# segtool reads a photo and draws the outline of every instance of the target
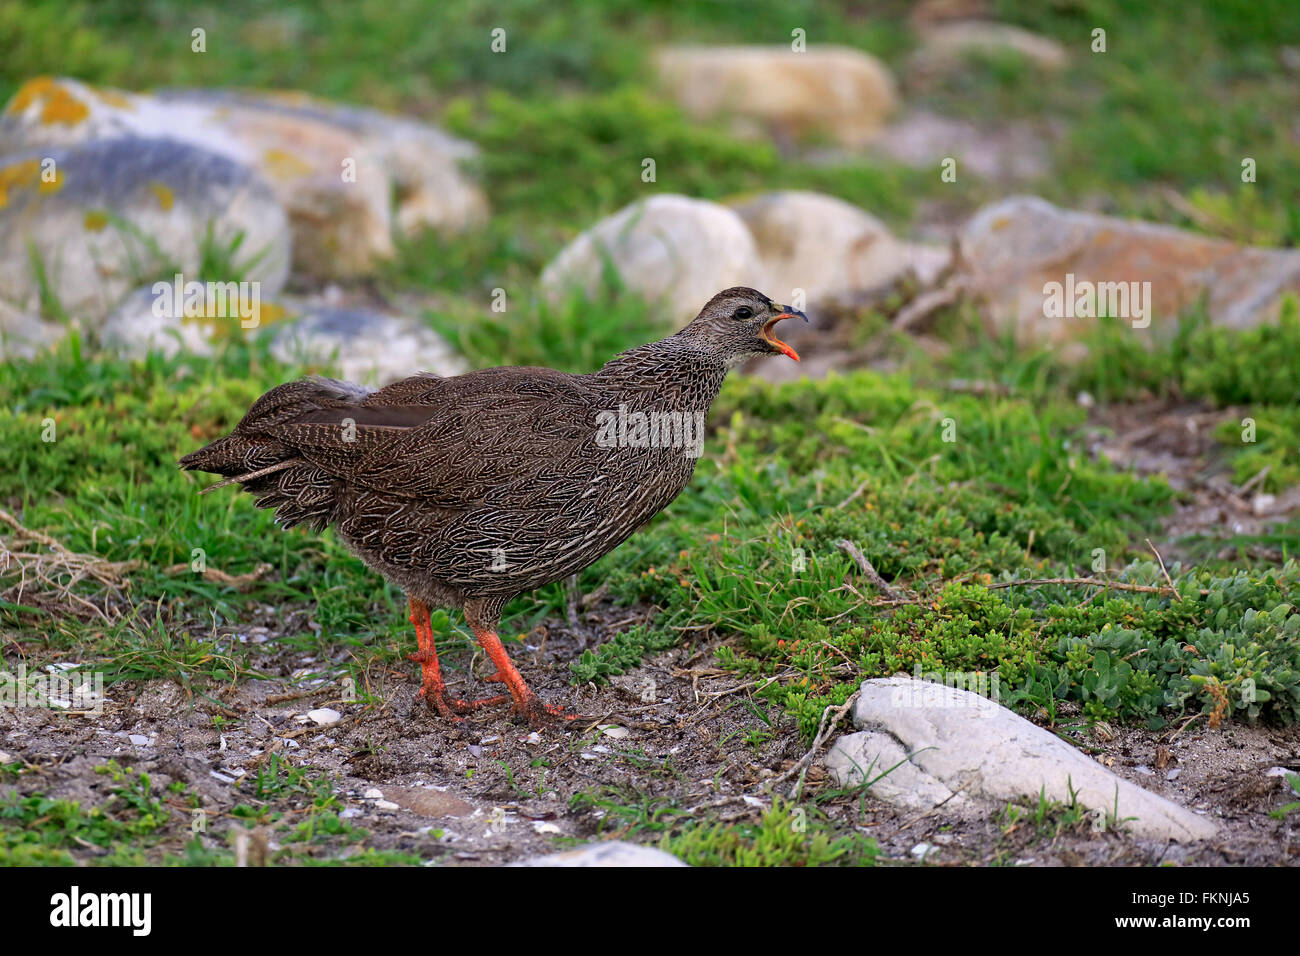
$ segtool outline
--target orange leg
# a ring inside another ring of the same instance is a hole
[[[487,654],[497,668],[497,672],[486,680],[506,683],[513,698],[511,713],[524,715],[533,727],[541,726],[556,719],[575,720],[578,716],[565,714],[562,707],[545,704],[529,687],[511,660],[504,646],[495,632],[470,623],[472,630]]]
[[[421,697],[443,717],[452,721],[462,720],[457,714],[469,713],[481,707],[506,702],[506,695],[470,702],[449,696],[442,676],[433,637],[428,605],[422,600],[408,596],[411,614],[410,619],[415,627],[419,651],[408,655],[408,659],[420,662],[422,670],[422,686],[416,697]]]

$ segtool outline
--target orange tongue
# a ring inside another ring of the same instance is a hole
[[[786,356],[797,362],[800,360],[796,351],[786,343],[776,338],[771,333],[772,328],[782,319],[794,317],[788,313],[784,313],[766,323],[763,329],[763,336],[767,341],[778,349]]]

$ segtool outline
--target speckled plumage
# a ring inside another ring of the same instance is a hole
[[[239,482],[286,527],[305,522],[318,530],[328,525],[371,567],[426,604],[464,607],[471,628],[495,631],[501,607],[512,597],[580,571],[619,545],[673,500],[691,479],[698,453],[669,428],[658,445],[609,439],[610,416],[640,412],[669,421],[703,421],[731,365],[755,353],[784,351],[768,336],[777,316],[791,313],[751,289],[729,289],[714,297],[694,322],[672,337],[623,352],[593,374],[574,375],[543,368],[503,366],[444,379],[423,373],[375,390],[327,379],[307,379],[278,386],[260,397],[230,434],[181,459],[182,468],[209,471]],[[743,302],[756,313],[754,323],[733,318]]]

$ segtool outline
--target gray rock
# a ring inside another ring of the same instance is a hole
[[[571,850],[540,857],[529,858],[509,865],[520,867],[680,867],[688,865],[672,855],[657,849],[619,841],[591,844]]]
[[[180,352],[204,356],[213,354],[212,339],[216,332],[216,321],[194,320],[174,315],[171,310],[155,310],[157,296],[148,286],[131,292],[108,317],[100,331],[101,344],[125,357],[141,358],[151,351],[157,351],[169,358]]]
[[[41,149],[123,137],[168,138],[223,156],[262,175],[288,213],[294,233],[294,268],[316,277],[348,277],[368,274],[393,252],[393,222],[407,235],[427,226],[451,233],[483,222],[488,214],[485,196],[460,167],[476,155],[475,147],[425,124],[354,107],[338,106],[295,93],[261,94],[214,90],[174,90],[153,95],[93,87],[68,78],[44,78],[24,84],[0,116],[0,154],[20,149]]]
[[[46,347],[61,340],[67,330],[60,323],[47,322],[14,308],[0,299],[0,360],[15,358],[30,358]]]
[[[1042,124],[978,122],[917,110],[901,117],[884,128],[871,145],[873,151],[901,163],[938,170],[945,159],[954,158],[959,182],[968,171],[998,183],[1026,182],[1047,175],[1050,171],[1050,132],[1045,137]]]
[[[1064,67],[1069,59],[1066,49],[1055,41],[1010,24],[975,20],[962,20],[932,25],[922,32],[920,46],[909,60],[909,71],[926,74],[951,72],[963,68],[971,56],[998,56],[1010,54],[1021,57],[1043,70],[1054,71]]]
[[[714,293],[730,286],[761,286],[762,272],[754,240],[743,221],[732,210],[715,203],[672,194],[659,194],[632,204],[593,226],[568,244],[545,269],[541,277],[542,288],[554,299],[576,290],[592,296],[599,290],[607,259],[631,291],[660,307],[676,321],[693,318]]]
[[[897,770],[872,787],[871,793],[911,809],[929,808],[955,792],[994,811],[1008,801],[1027,797],[1034,800],[1042,791],[1052,800],[1069,804],[1072,789],[1080,805],[1122,821],[1120,825],[1142,837],[1183,842],[1210,839],[1218,832],[1213,822],[1118,777],[1047,730],[1038,727],[987,698],[963,689],[901,676],[864,681],[852,715],[855,725],[867,731],[838,739],[825,763],[838,786],[862,784],[861,768],[878,765],[869,779],[907,755],[906,775],[894,780]],[[923,799],[902,793],[909,786],[918,786]]]
[[[272,333],[271,353],[282,361],[313,365],[336,364],[342,377],[350,381],[382,385],[422,370],[441,375],[455,375],[464,372],[467,366],[445,341],[423,323],[412,319],[364,309],[315,306],[297,320],[277,325]]]
[[[223,90],[162,90],[156,96],[165,103],[192,104],[233,104],[245,109],[295,118],[303,118],[338,127],[359,138],[376,157],[395,194],[395,225],[401,234],[408,237],[428,227],[444,233],[457,233],[484,223],[489,213],[487,197],[465,169],[479,159],[478,147],[427,123],[364,108],[319,100],[301,93],[258,94]]]
[[[121,138],[12,154],[0,161],[0,180],[8,184],[6,200],[0,204],[0,298],[33,315],[40,309],[41,294],[32,253],[43,267],[51,291],[68,314],[96,330],[127,291],[175,270],[194,278],[209,231],[214,247],[233,251],[233,266],[246,280],[258,282],[264,297],[277,293],[289,272],[290,240],[286,216],[266,184],[245,166],[196,147],[165,139]],[[41,179],[42,164],[56,177],[49,183]]]

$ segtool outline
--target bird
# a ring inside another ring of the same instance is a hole
[[[418,649],[408,657],[421,665],[420,699],[445,720],[458,722],[481,708],[510,702],[510,712],[536,727],[577,716],[543,701],[528,685],[497,636],[502,610],[512,598],[574,575],[617,547],[675,499],[688,484],[701,453],[705,418],[729,370],[758,355],[800,356],[773,333],[778,322],[808,316],[749,287],[732,287],[715,294],[692,321],[671,336],[619,353],[595,372],[575,375],[544,367],[498,366],[445,377],[423,372],[376,389],[323,377],[308,377],[276,386],[257,399],[230,433],[179,459],[180,468],[223,476],[200,494],[236,483],[285,528],[301,524],[322,532],[328,526],[366,565],[405,592]],[[473,701],[457,698],[446,686],[434,642],[429,607],[458,610],[497,671],[486,680],[503,684],[508,693]]]

